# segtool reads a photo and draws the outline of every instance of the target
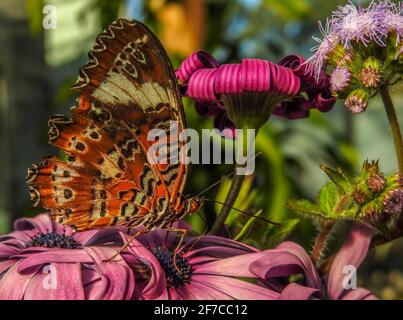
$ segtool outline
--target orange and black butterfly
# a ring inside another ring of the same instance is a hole
[[[153,143],[146,138],[151,129],[163,129],[167,134],[170,151],[181,147],[182,143],[168,132],[172,121],[177,122],[179,132],[185,128],[184,112],[173,68],[167,55],[160,42],[152,32],[140,22],[118,19],[97,37],[95,45],[89,53],[89,62],[80,69],[78,81],[73,87],[79,91],[78,104],[71,109],[71,118],[60,115],[53,116],[49,121],[50,143],[60,148],[68,159],[64,161],[55,156],[48,156],[28,170],[27,181],[31,198],[35,205],[50,210],[52,219],[60,223],[71,226],[77,231],[122,225],[133,226],[142,225],[148,231],[157,228],[169,228],[172,222],[198,210],[204,199],[182,197],[188,166],[179,161],[166,163],[153,163],[148,160],[147,153]]]

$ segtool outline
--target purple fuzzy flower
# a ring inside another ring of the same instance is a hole
[[[175,300],[198,299],[267,299],[271,300],[279,298],[277,292],[265,287],[238,279],[247,278],[254,279],[258,277],[248,270],[252,263],[265,254],[251,247],[229,239],[217,236],[203,236],[186,239],[181,247],[177,248],[178,239],[177,234],[163,230],[157,230],[142,235],[135,239],[122,255],[128,264],[136,271],[136,299],[166,299]],[[176,249],[176,268],[174,261],[174,253]],[[122,233],[122,237],[127,241],[128,236]]]
[[[313,39],[319,43],[316,47],[311,49],[316,52],[307,60],[308,70],[318,79],[328,56],[340,42],[347,48],[351,48],[353,42],[357,42],[367,46],[372,42],[382,47],[386,47],[386,39],[389,33],[396,33],[396,45],[398,45],[403,34],[403,29],[402,8],[401,4],[394,4],[388,0],[376,2],[374,0],[367,8],[357,7],[352,3],[343,6],[339,6],[337,10],[333,12],[331,18],[327,20],[326,27],[323,27],[319,22],[319,29],[323,36],[323,40],[313,36]]]
[[[118,229],[73,233],[72,229],[51,221],[48,215],[42,214],[32,218],[24,218],[17,220],[14,224],[14,232],[0,237],[0,300],[6,299],[19,300],[67,299],[71,300],[94,299],[123,300],[132,298],[134,290],[134,275],[130,268],[122,258],[117,257],[111,261],[106,261],[117,252],[112,248],[98,245],[112,243],[118,246],[123,245],[115,243],[120,239]]]
[[[348,273],[347,270],[351,271],[358,268],[365,258],[368,252],[374,230],[368,226],[361,223],[356,223],[339,251],[333,261],[328,276],[325,278],[320,277],[313,262],[305,250],[300,246],[293,242],[285,242],[281,244],[275,249],[266,251],[264,257],[252,263],[250,268],[253,273],[260,277],[274,282],[278,278],[288,277],[292,275],[303,274],[305,279],[301,282],[295,282],[287,284],[282,288],[279,299],[286,300],[331,299],[356,300],[377,299],[374,295],[366,289],[362,288],[350,288],[345,285],[349,283]]]
[[[332,73],[330,77],[330,89],[334,92],[342,91],[344,89],[350,84],[351,75],[350,71],[346,68],[341,67],[337,67]]]
[[[347,48],[352,40],[360,42],[365,45],[374,40],[379,46],[385,46],[384,39],[388,32],[388,29],[385,22],[385,14],[389,11],[389,7],[386,2],[372,2],[368,8],[358,8],[352,3],[342,6],[332,14],[331,27],[332,31],[340,36],[342,42]]]
[[[400,43],[401,39],[402,36],[403,38],[403,18],[402,14],[403,10],[403,4],[402,2],[396,3],[392,3],[389,1],[385,1],[385,5],[389,8],[389,10],[385,10],[384,16],[385,26],[387,28],[388,32],[395,32],[397,37],[396,38],[396,46]]]
[[[324,65],[325,61],[327,57],[340,42],[340,36],[336,33],[329,29],[331,25],[330,20],[327,20],[325,28],[320,21],[318,25],[323,38],[313,37],[313,40],[319,44],[311,49],[314,53],[305,63],[307,69],[307,73],[314,76],[317,82],[319,81],[321,73],[323,73]]]

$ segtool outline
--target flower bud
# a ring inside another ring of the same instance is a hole
[[[380,61],[372,57],[370,57],[364,61],[363,66],[360,72],[359,77],[363,85],[368,88],[374,88],[378,87],[381,81],[382,75],[382,67]]]
[[[345,105],[348,110],[353,113],[359,113],[364,112],[368,104],[368,100],[369,98],[368,94],[365,90],[361,89],[356,89],[350,93],[345,101]]]
[[[330,77],[330,88],[332,92],[336,93],[343,90],[349,86],[351,78],[351,74],[349,70],[347,68],[343,67],[337,67],[332,73]]]
[[[368,199],[368,194],[364,192],[364,191],[357,188],[355,189],[354,189],[351,195],[354,201],[358,204],[364,204]]]
[[[346,67],[352,63],[354,62],[354,54],[352,50],[348,48],[341,44],[339,44],[334,47],[334,49],[327,55],[327,59],[329,63],[337,67]]]
[[[371,192],[378,193],[383,191],[385,187],[386,181],[385,176],[384,178],[383,174],[374,174],[376,175],[369,176],[366,181],[366,183]]]
[[[403,188],[399,187],[398,189],[393,189],[388,192],[385,196],[383,201],[384,209],[388,214],[397,215],[402,213],[403,211]]]
[[[361,218],[366,222],[372,225],[376,226],[380,226],[385,224],[390,221],[390,216],[384,212],[384,210],[378,206],[371,204],[369,204],[362,209]]]

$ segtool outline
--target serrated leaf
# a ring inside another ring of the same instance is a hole
[[[307,200],[303,199],[301,200],[291,200],[287,202],[286,206],[297,213],[312,215],[323,215],[323,214],[319,208],[313,203]]]
[[[351,191],[353,187],[351,183],[344,173],[340,168],[336,169],[331,168],[321,164],[320,168],[326,173],[330,180],[332,180],[340,189],[342,192],[347,193]]]
[[[317,205],[316,205],[312,203],[307,200],[301,199],[303,200],[291,200],[286,203],[286,206],[297,214],[305,218],[310,220],[316,225],[321,225],[324,221],[328,221],[329,217],[324,214]]]
[[[325,184],[325,185],[320,191],[317,198],[317,207],[318,205],[320,211],[328,217],[332,218],[337,219],[337,217],[334,209],[335,209],[336,206],[340,197],[339,194],[339,189],[333,182],[329,182]]]

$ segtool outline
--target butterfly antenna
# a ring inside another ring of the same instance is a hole
[[[277,226],[282,226],[282,224],[267,219],[250,213],[246,211],[230,206],[220,201],[216,200],[209,199],[205,199],[205,201],[214,202],[222,205],[236,211],[263,221],[270,224]]]
[[[217,181],[205,189],[196,196],[200,196],[202,195],[217,185],[221,183],[222,179],[221,179]],[[231,177],[234,173],[234,172],[231,173],[225,176],[225,178]]]

